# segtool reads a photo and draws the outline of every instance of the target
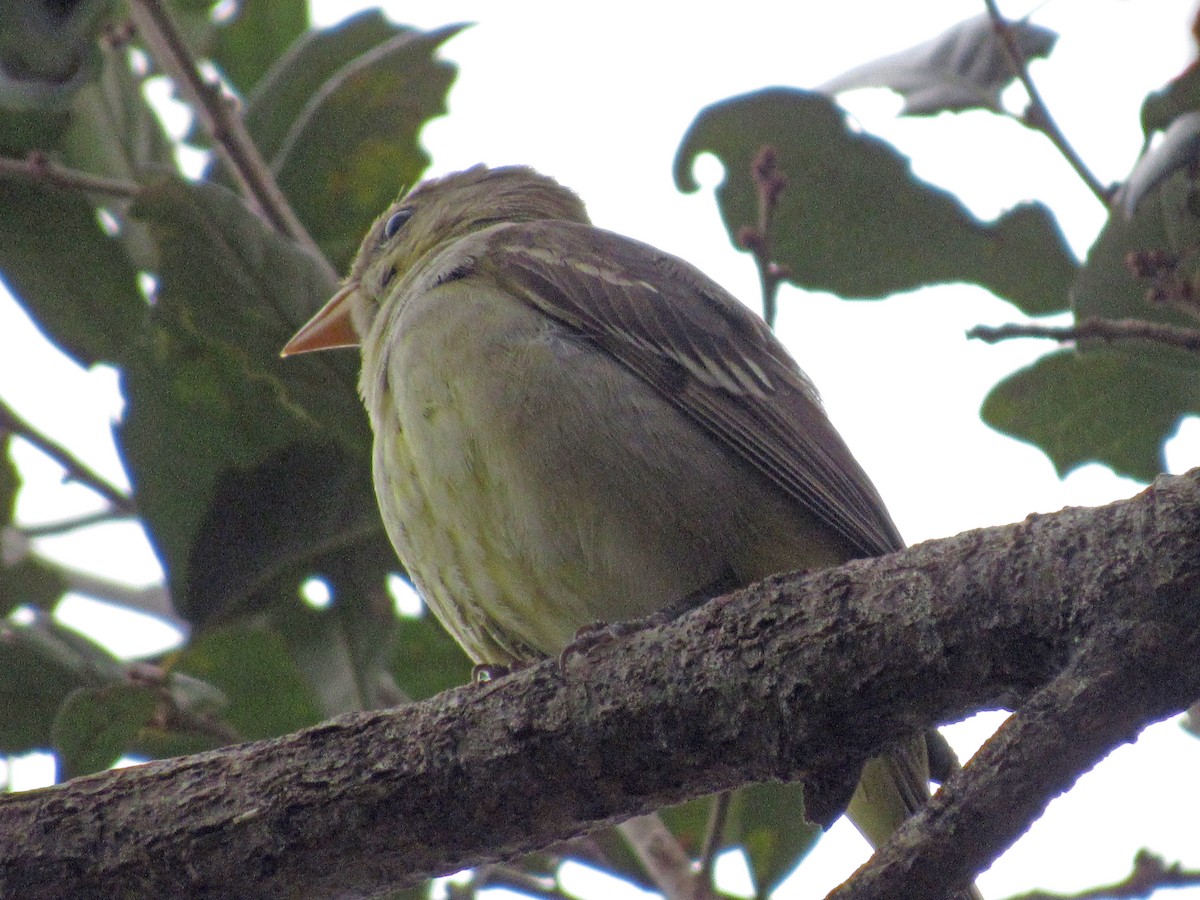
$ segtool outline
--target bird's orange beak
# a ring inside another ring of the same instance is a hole
[[[280,355],[284,357],[319,350],[358,346],[361,342],[351,319],[351,297],[360,285],[352,280],[342,287],[290,340],[283,348]]]

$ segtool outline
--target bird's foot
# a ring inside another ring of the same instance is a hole
[[[611,623],[597,622],[581,627],[576,633],[574,638],[561,652],[559,658],[560,669],[564,669],[573,656],[585,656],[594,648],[643,630],[656,627],[672,619],[674,614],[669,610],[663,610],[643,618],[631,621]]]
[[[471,684],[480,685],[493,681],[524,668],[524,664],[515,663],[511,664],[485,663],[480,663],[473,666],[471,676]]]

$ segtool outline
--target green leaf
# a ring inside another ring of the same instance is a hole
[[[1179,260],[1179,266],[1173,270],[1174,277],[1185,283],[1200,273],[1200,261],[1193,259],[1200,244],[1200,218],[1195,211],[1198,201],[1195,186],[1185,173],[1177,171],[1145,194],[1132,214],[1128,213],[1123,189],[1116,198],[1106,224],[1092,246],[1071,290],[1072,305],[1077,319],[1096,317],[1113,319],[1137,318],[1184,326],[1194,325],[1194,318],[1151,299],[1154,278],[1139,276],[1129,265],[1130,257],[1148,254]]]
[[[1167,129],[1176,118],[1188,112],[1200,110],[1200,63],[1192,63],[1184,72],[1161,90],[1148,95],[1143,103],[1141,114],[1141,123],[1145,137],[1150,138],[1154,132]]]
[[[303,0],[244,0],[239,5],[236,16],[228,22],[219,23],[211,51],[213,61],[218,65],[232,84],[245,95],[253,90],[265,73],[308,28],[308,4]]]
[[[1148,482],[1165,469],[1162,441],[1173,433],[1183,415],[1200,413],[1200,374],[1194,366],[1181,367],[1169,353],[1156,362],[1151,355],[1129,355],[1118,350],[1100,349],[1080,354],[1066,349],[1045,356],[997,384],[985,399],[981,413],[985,421],[995,429],[1038,446],[1049,456],[1061,478],[1081,464],[1093,461],[1102,462],[1121,475]]]
[[[0,624],[0,752],[17,753],[51,746],[50,728],[60,706],[71,692],[83,686],[96,687],[124,682],[124,666],[102,648],[83,637],[54,623],[47,615],[36,615],[31,622],[20,624],[9,622]]]
[[[109,5],[108,0],[81,0],[68,4],[25,2],[0,4],[0,108],[50,110],[69,102],[74,93],[92,77],[98,64],[98,31]]]
[[[58,347],[84,366],[100,361],[122,362],[142,325],[146,307],[137,291],[136,272],[121,244],[102,232],[91,204],[81,196],[43,184],[6,178],[0,197],[0,273],[16,298]]]
[[[22,483],[20,473],[11,458],[10,453],[13,437],[11,430],[5,428],[0,434],[0,527],[11,524],[14,520],[16,505],[16,499]]]
[[[51,337],[86,365],[99,355],[111,361],[122,359],[119,350],[135,320],[139,323],[145,307],[134,277],[136,270],[153,268],[155,260],[145,229],[124,216],[127,201],[114,196],[97,200],[59,188],[6,178],[0,196],[0,228],[24,232],[30,239],[28,249],[0,248],[0,272],[33,285],[12,283],[13,291],[31,290],[24,300]],[[127,48],[108,48],[100,56],[90,76],[53,115],[38,112],[36,123],[20,113],[0,112],[0,153],[18,158],[36,150],[71,168],[136,186],[140,174],[152,167],[174,166],[174,148],[144,96],[141,81],[131,70]],[[96,218],[101,208],[108,223],[115,223],[116,237],[104,233]],[[58,283],[60,297],[48,296],[41,282]],[[40,257],[27,262],[22,258],[33,251]],[[32,268],[36,277],[31,279],[25,269]]]
[[[314,477],[341,471],[361,472],[367,470],[371,435],[355,392],[356,354],[319,354],[286,362],[277,356],[280,346],[333,289],[315,261],[264,226],[235,195],[217,185],[168,180],[143,190],[133,211],[149,224],[161,254],[159,291],[136,357],[124,368],[122,384],[129,408],[118,434],[131,474],[140,510],[166,568],[177,609],[195,622],[208,622],[230,607],[244,608],[248,592],[259,586],[269,595],[279,588],[269,578],[295,559],[307,538],[315,553],[329,550],[330,534],[348,523],[366,522],[375,502],[367,479],[331,479],[332,484],[300,481],[293,499],[307,501],[309,514],[300,516],[295,502],[260,509],[253,531],[263,539],[242,545],[251,530],[233,518],[246,512],[240,494],[279,498],[286,489],[286,465],[303,460],[302,471]],[[226,576],[212,567],[241,556],[236,569]]]
[[[758,897],[767,898],[816,844],[822,833],[820,827],[806,822],[804,816],[804,790],[802,785],[772,783],[752,785],[735,792],[732,801],[723,846],[741,846],[746,854],[755,883]]]
[[[54,566],[30,554],[27,539],[15,529],[6,534],[5,528],[13,523],[16,505],[16,499],[21,483],[20,475],[8,452],[14,435],[10,432],[0,432],[0,617],[6,616],[21,604],[51,610],[66,589],[65,581]]]
[[[47,610],[52,609],[67,590],[67,584],[61,573],[51,564],[32,556],[28,556],[12,564],[0,566],[0,615],[6,615],[19,606],[32,606]]]
[[[59,709],[51,727],[52,742],[61,766],[60,776],[67,779],[106,769],[116,762],[133,741],[137,732],[147,724],[155,712],[157,699],[152,689],[136,685],[126,684],[77,688],[67,697]]]
[[[246,100],[243,116],[246,127],[265,158],[270,159],[277,155],[285,142],[289,131],[306,106],[328,80],[347,64],[386,41],[411,31],[391,24],[378,9],[361,12],[330,28],[305,32],[262,78]]]
[[[80,91],[71,104],[70,124],[58,146],[64,164],[90,174],[109,177],[133,183],[149,168],[175,166],[174,146],[164,130],[160,120],[145,98],[142,80],[133,73],[126,51],[111,50],[104,54],[103,64],[95,79]]]
[[[844,112],[825,96],[800,90],[773,88],[726,100],[702,110],[682,141],[675,160],[675,184],[686,193],[699,189],[691,170],[695,158],[706,151],[717,155],[727,174],[717,193],[724,223],[736,246],[738,230],[758,222],[757,190],[751,174],[752,162],[765,145],[775,148],[779,171],[786,179],[770,237],[774,261],[785,268],[788,280],[801,287],[834,292],[846,298],[877,298],[929,284],[962,281],[979,283],[1033,315],[1065,309],[1068,289],[1078,268],[1051,213],[1041,204],[1021,204],[991,224],[978,221],[952,195],[913,176],[908,160],[886,142],[848,128]]]
[[[1007,54],[989,14],[981,13],[954,26],[936,38],[908,49],[856,67],[821,86],[822,91],[833,94],[864,87],[886,87],[902,95],[904,99],[903,115],[932,115],[942,112],[980,108],[1003,112],[1002,93],[1016,79]],[[1019,51],[1025,60],[1049,56],[1058,36],[1054,31],[1025,21],[1009,23],[1009,30]]]
[[[390,672],[398,623],[386,584],[387,573],[396,567],[394,551],[378,526],[371,537],[346,548],[312,560],[310,571],[325,580],[332,594],[330,607],[318,610],[294,603],[278,606],[272,619],[277,630],[284,635],[294,659],[320,700],[326,716],[362,709],[379,708],[412,698],[401,694]]]
[[[47,659],[25,643],[14,644],[2,639],[0,643],[0,752],[14,754],[50,746],[50,724],[60,704],[79,683],[76,674],[66,667]],[[7,636],[10,626],[0,626],[0,636]]]
[[[379,580],[395,565],[395,555],[387,541],[376,505],[369,463],[365,458],[348,454],[335,443],[320,445],[295,443],[266,458],[251,470],[230,470],[218,478],[207,513],[198,526],[189,563],[192,574],[189,584],[187,614],[192,622],[202,625],[215,615],[232,613],[257,598],[256,607],[271,606],[278,597],[290,608],[297,606],[297,586],[329,557],[359,556],[364,545],[374,546],[372,571]],[[356,404],[358,399],[348,395],[345,403]]]
[[[198,635],[178,654],[173,667],[175,672],[187,674],[221,690],[228,702],[223,711],[223,720],[233,727],[243,739],[250,740],[285,734],[318,722],[323,718],[320,708],[280,634],[260,627],[228,626]]]
[[[1044,358],[1004,380],[993,389],[982,408],[985,420],[1001,431],[1043,448],[1062,475],[1084,462],[1098,461],[1128,476],[1148,482],[1164,468],[1162,447],[1183,417],[1197,412],[1197,382],[1200,365],[1193,355],[1160,344],[1125,342],[1100,349],[1084,343],[1076,354],[1066,350]],[[1188,296],[1200,273],[1200,227],[1194,185],[1185,172],[1175,171],[1146,192],[1130,216],[1120,194],[1070,292],[1076,319],[1143,320],[1191,328],[1195,320],[1157,297]],[[1167,260],[1161,272],[1139,276],[1130,259]]]
[[[415,183],[430,161],[417,139],[426,121],[445,113],[445,96],[455,76],[455,66],[434,58],[439,46],[463,28],[457,24],[426,33],[405,31],[345,64],[323,84],[292,122],[272,162],[280,185],[309,231],[340,271],[348,266],[369,224],[407,186]]]

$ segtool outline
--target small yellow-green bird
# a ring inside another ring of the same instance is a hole
[[[287,345],[283,353],[361,345],[360,391],[374,430],[374,481],[382,516],[397,553],[428,606],[475,662],[482,664],[520,664],[560,653],[584,626],[642,618],[664,609],[681,609],[780,571],[826,567],[905,546],[877,492],[825,415],[815,389],[765,323],[694,266],[647,245],[593,226],[575,193],[526,167],[475,168],[421,184],[387,210],[369,230],[343,288]],[[876,847],[929,796],[925,739],[916,736],[903,748],[868,763],[847,812]]]

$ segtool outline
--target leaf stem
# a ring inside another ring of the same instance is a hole
[[[1088,168],[1058,126],[1029,73],[1025,58],[1018,45],[1007,20],[999,10],[996,0],[983,0],[1012,71],[1021,83],[1028,94],[1032,116],[1026,115],[1027,122],[1047,136],[1101,203],[1107,208],[1110,201],[1110,192]]]

